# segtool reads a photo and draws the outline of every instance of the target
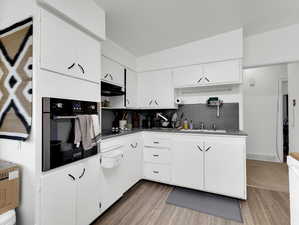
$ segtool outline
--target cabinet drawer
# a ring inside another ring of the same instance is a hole
[[[146,163],[144,165],[144,177],[147,179],[152,180],[165,182],[169,183],[171,180],[171,171],[170,167],[166,165],[163,165]]]
[[[158,163],[165,164],[170,163],[170,151],[167,149],[163,149],[149,148],[145,147],[144,150],[144,160],[145,162]]]
[[[166,148],[170,148],[170,140],[166,138],[163,138],[155,136],[150,136],[146,135],[144,141],[144,145],[150,147]]]

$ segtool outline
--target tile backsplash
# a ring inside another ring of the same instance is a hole
[[[212,124],[216,124],[216,129],[224,129],[239,130],[239,103],[224,103],[220,108],[220,118],[217,117],[217,107],[209,107],[205,104],[188,104],[179,106],[178,110],[138,110],[141,120],[151,115],[153,115],[157,112],[162,112],[170,121],[173,114],[177,111],[180,119],[180,115],[184,114],[183,119],[187,119],[190,123],[191,119],[193,122],[193,128],[195,129],[200,127],[200,122],[204,122],[205,126],[207,129],[211,128]],[[112,122],[117,118],[119,113],[122,113],[127,110],[102,110],[102,130],[110,130],[112,126]],[[129,123],[131,123],[131,116],[134,110],[129,110]],[[140,125],[142,124],[140,121]]]
[[[180,116],[184,112],[184,120],[186,117],[190,123],[192,119],[194,128],[199,128],[200,122],[204,122],[206,128],[211,128],[212,124],[216,124],[216,129],[226,129],[239,130],[239,103],[224,103],[220,108],[220,118],[217,117],[217,107],[210,107],[205,104],[188,104],[180,106],[178,111]]]

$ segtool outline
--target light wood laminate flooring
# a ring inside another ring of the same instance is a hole
[[[95,221],[93,225],[239,225],[240,223],[224,219],[198,212],[193,210],[177,207],[173,205],[166,204],[166,200],[173,187],[168,185],[145,181],[141,181],[132,188],[116,203],[102,215],[99,219]],[[241,201],[241,209],[244,222],[243,225],[290,225],[289,218],[289,194],[280,186],[273,182],[272,184],[273,179],[266,179],[262,177],[263,173],[267,177],[269,176],[268,172],[260,171],[266,169],[272,170],[273,166],[272,163],[261,162],[259,167],[259,162],[249,162],[247,171],[249,176],[248,181],[256,187],[248,186],[248,197],[247,201]],[[281,166],[273,165],[278,170],[274,169],[272,174],[277,176],[277,170],[284,174],[285,169],[283,165],[280,169],[277,168]],[[286,178],[282,175],[281,179],[285,181]],[[274,183],[274,187],[270,186]],[[276,191],[278,189],[283,191]]]

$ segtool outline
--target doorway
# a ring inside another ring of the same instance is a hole
[[[280,82],[280,96],[282,104],[281,106],[282,108],[282,122],[281,120],[282,126],[282,144],[283,152],[282,158],[283,162],[286,162],[288,154],[289,154],[289,104],[288,85],[288,81],[284,79],[283,78]]]

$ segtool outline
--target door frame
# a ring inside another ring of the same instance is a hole
[[[278,158],[277,160],[282,163],[283,163],[283,157],[284,152],[283,145],[283,84],[284,82],[288,82],[288,78],[286,77],[282,77],[279,79],[278,86],[278,114],[276,130],[277,138],[277,143],[276,143]]]

